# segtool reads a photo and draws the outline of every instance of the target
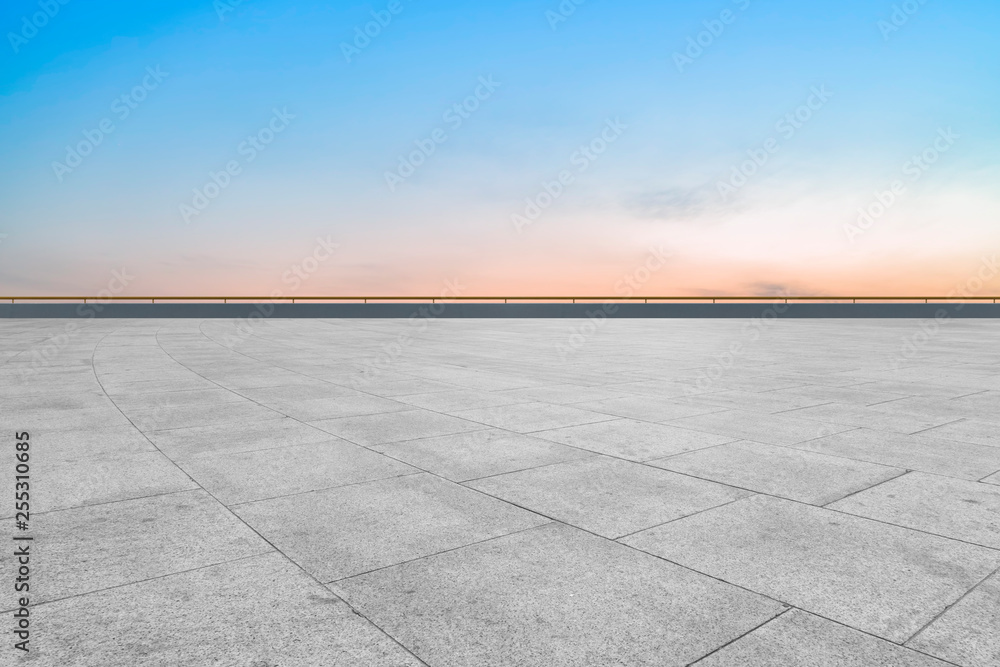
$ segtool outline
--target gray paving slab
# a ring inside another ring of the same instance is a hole
[[[352,395],[345,395],[321,399],[299,400],[273,400],[264,404],[270,408],[301,421],[312,422],[326,419],[377,414],[398,411],[413,410],[412,406],[386,398],[359,393]]]
[[[768,494],[816,505],[824,505],[903,474],[906,470],[784,447],[742,441],[648,462],[650,465]]]
[[[459,411],[477,408],[502,406],[530,402],[534,399],[523,398],[504,392],[493,392],[464,389],[420,394],[416,394],[397,397],[393,400],[413,406],[437,412],[452,414]]]
[[[215,565],[43,605],[34,610],[33,658],[24,663],[45,667],[100,665],[104,667],[156,667],[190,665],[329,667],[417,667],[422,663],[279,554],[269,554]]]
[[[906,435],[861,428],[800,443],[791,446],[810,451],[902,468],[972,480],[978,480],[1000,469],[1000,449],[986,446],[947,440],[923,435]]]
[[[310,422],[312,426],[354,443],[368,447],[409,440],[486,429],[486,425],[453,416],[445,415],[424,410],[405,410],[373,415],[321,420]]]
[[[534,665],[550,667],[605,667],[613,665],[670,667],[684,665],[744,634],[784,609],[776,602],[567,526],[553,524],[337,582],[330,588],[433,667]]]
[[[837,386],[807,385],[778,390],[772,393],[783,395],[812,399],[825,403],[830,402],[860,406],[871,406],[899,399],[905,398],[905,395],[888,392],[869,390],[865,384],[843,387]]]
[[[585,402],[574,404],[575,407],[615,416],[654,422],[662,422],[680,418],[723,411],[723,407],[716,405],[695,404],[687,403],[685,399],[672,399],[643,395],[639,395]]]
[[[611,420],[612,416],[574,407],[536,402],[474,409],[455,412],[456,416],[478,423],[522,433],[526,433],[574,425]]]
[[[233,510],[279,549],[320,581],[328,582],[544,524],[547,519],[426,473],[421,473],[321,491],[310,494],[272,499],[236,506]]]
[[[959,421],[940,426],[926,431],[925,435],[933,437],[990,446],[1000,448],[1000,426],[994,421],[988,421],[981,419],[964,419]]]
[[[916,472],[912,472],[887,483],[831,504],[829,508],[857,515],[953,538],[993,548],[1000,549],[1000,488],[991,485]]]
[[[907,645],[964,667],[996,667],[1000,662],[1000,602],[1000,575],[995,573],[913,638]]]
[[[936,416],[927,415],[921,416],[891,412],[890,404],[874,407],[870,407],[833,403],[799,409],[781,414],[801,419],[808,419],[826,423],[869,428],[904,434],[913,434],[956,420],[955,416]]]
[[[467,486],[558,520],[613,539],[749,496],[750,492],[631,462],[599,456],[546,466],[469,482]]]
[[[832,424],[794,418],[784,414],[772,415],[740,410],[727,410],[673,420],[671,425],[730,437],[777,445],[792,445],[836,433],[852,430],[853,426]]]
[[[213,455],[202,455],[178,460],[178,465],[199,484],[222,502],[228,505],[330,488],[419,472],[416,468],[356,445],[337,440],[297,445],[245,452],[229,452]]]
[[[770,596],[819,615],[898,643],[906,640],[1000,565],[1000,552],[812,506],[765,496],[755,496],[625,538],[625,543],[718,578]]]
[[[794,666],[827,667],[947,667],[947,663],[919,652],[878,638],[800,610],[792,609],[718,651],[695,663],[693,667],[729,667],[742,666],[765,667],[790,667]]]
[[[242,400],[238,402],[227,402],[216,405],[210,404],[202,404],[194,406],[172,406],[136,409],[125,412],[128,419],[137,428],[144,432],[200,426],[208,426],[222,424],[238,424],[277,418],[284,415],[250,401]]]
[[[612,456],[635,461],[646,461],[732,442],[733,438],[666,425],[629,419],[613,419],[615,420],[535,432],[533,436]]]
[[[331,440],[331,436],[327,432],[304,423],[274,413],[274,418],[261,421],[251,421],[240,423],[229,423],[154,431],[146,433],[152,443],[167,455],[175,459],[204,454],[250,451],[318,442]]]
[[[455,482],[461,482],[591,456],[592,453],[534,437],[493,428],[489,429],[373,447],[375,450]]]
[[[169,459],[157,451],[133,454],[109,455],[65,461],[49,459],[45,440],[36,438],[35,454],[31,471],[36,480],[30,498],[31,511],[38,513],[150,496],[197,488],[198,484],[192,480]],[[0,497],[13,498],[15,494],[15,479],[13,474],[0,476]],[[0,505],[0,515],[13,517],[14,503]],[[15,463],[12,453],[5,452],[0,458],[12,471]]]
[[[267,543],[201,489],[120,502],[45,513],[33,516],[34,529],[40,537],[37,549],[37,585],[32,586],[32,601],[37,602],[57,599],[272,551]]]

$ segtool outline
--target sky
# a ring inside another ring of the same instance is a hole
[[[1000,294],[1000,41],[1000,4],[993,0],[842,0],[833,4],[782,0],[506,0],[378,0],[370,2],[11,0],[0,13],[0,295],[283,295],[929,295]]]

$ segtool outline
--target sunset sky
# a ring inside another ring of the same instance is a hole
[[[463,295],[614,294],[947,294],[986,276],[980,294],[1000,291],[1000,45],[1000,5],[994,0],[711,1],[569,0],[376,0],[372,2],[13,0],[0,9],[0,295],[97,294],[125,275],[123,294],[140,295],[437,295],[457,284]]]

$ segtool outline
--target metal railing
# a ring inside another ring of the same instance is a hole
[[[0,302],[62,301],[107,303],[115,301],[130,302],[245,302],[362,302],[423,302],[436,303],[465,301],[470,302],[560,302],[569,303],[610,302],[704,302],[719,303],[748,301],[773,303],[816,302],[907,302],[938,303],[987,302],[997,303],[1000,296],[642,296],[395,296],[149,296],[0,296]]]

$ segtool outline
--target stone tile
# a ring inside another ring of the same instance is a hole
[[[862,428],[797,444],[796,448],[869,462],[972,480],[977,480],[1000,469],[1000,450],[996,448],[929,437],[922,435],[903,435]]]
[[[828,423],[859,427],[864,427],[904,434],[913,434],[956,420],[955,416],[937,417],[926,415],[920,417],[910,414],[890,413],[891,407],[884,406],[880,409],[833,403],[818,406],[799,409],[782,414],[801,419],[808,419]]]
[[[45,430],[30,432],[32,445],[32,456],[39,460],[54,464],[69,461],[83,461],[88,459],[130,455],[157,451],[145,436],[130,424],[125,425],[81,430],[51,431]]]
[[[453,413],[457,411],[479,408],[499,406],[530,402],[532,399],[522,399],[507,393],[470,390],[458,390],[409,395],[398,397],[394,400],[417,407],[438,412]]]
[[[160,408],[181,408],[189,406],[216,405],[246,401],[242,397],[230,391],[213,386],[211,389],[182,390],[128,394],[116,397],[113,402],[127,415],[135,411],[148,411]]]
[[[865,385],[846,387],[808,385],[779,390],[773,393],[817,400],[824,403],[833,402],[842,404],[866,407],[904,398],[903,394],[867,390]]]
[[[912,639],[907,645],[966,667],[996,667],[1000,662],[1000,632],[996,632],[1000,624],[1000,575],[994,574]]]
[[[37,587],[32,585],[32,600],[39,602],[61,598],[271,551],[271,547],[205,492],[196,490],[115,503],[40,514],[33,517],[33,528],[42,539],[38,542]]]
[[[509,390],[496,393],[515,400],[511,402],[540,402],[569,405],[585,402],[597,401],[624,397],[623,392],[604,387],[595,387],[561,383],[552,385]]]
[[[625,397],[578,403],[574,407],[615,416],[653,422],[661,422],[686,417],[724,411],[722,407],[715,405],[710,405],[686,403],[681,400],[672,400],[651,396],[627,396]]]
[[[917,472],[913,472],[882,485],[833,503],[830,508],[856,515],[941,535],[1000,550],[1000,488],[980,483]]]
[[[787,389],[778,391],[766,392],[747,390],[731,390],[719,391],[688,397],[685,402],[692,405],[702,405],[708,407],[717,407],[721,409],[736,409],[774,413],[805,407],[820,405],[831,402],[825,399],[799,395]]]
[[[341,441],[332,441],[237,453],[229,452],[217,455],[199,456],[178,460],[178,464],[211,494],[227,505],[341,486],[419,472],[414,468],[362,447]]]
[[[608,455],[635,461],[645,461],[731,442],[732,438],[666,425],[628,419],[616,419],[608,421],[536,432],[532,436]]]
[[[759,492],[817,505],[823,505],[902,474],[904,470],[789,448],[750,442],[738,442],[649,462],[650,465]]]
[[[137,409],[126,413],[130,421],[143,432],[199,426],[206,426],[222,424],[239,424],[281,417],[282,415],[263,406],[247,401],[216,404]]]
[[[38,665],[80,665],[84,655],[88,665],[107,667],[161,667],[165,665],[237,665],[251,667],[290,665],[297,667],[355,667],[366,666],[417,667],[421,664],[391,639],[277,553],[217,565],[48,604],[32,610],[34,621],[32,647],[39,646]]]
[[[334,583],[330,588],[432,666],[507,667],[513,665],[544,665],[548,667],[606,667],[612,665],[682,666],[738,637],[783,610],[778,603],[566,526],[553,524]]]
[[[628,537],[623,542],[710,575],[895,642],[903,642],[1000,565],[1000,552],[799,503],[763,496],[756,496]]]
[[[768,667],[790,667],[800,665],[818,667],[946,667],[948,663],[799,610],[793,609],[696,663],[692,667],[728,667],[739,666]]]
[[[932,437],[1000,448],[1000,426],[994,421],[989,421],[973,419],[965,419],[929,430],[923,434]]]
[[[325,582],[400,563],[545,523],[544,518],[427,474],[417,474],[326,490],[303,496],[279,498],[237,506],[233,509],[280,550],[318,579]]]
[[[69,409],[39,409],[13,412],[5,410],[0,415],[0,432],[20,432],[25,431],[38,434],[62,431],[82,431],[115,427],[126,427],[131,425],[128,419],[112,406],[103,408]]]
[[[244,389],[239,393],[249,399],[267,405],[274,403],[282,404],[313,400],[328,399],[344,396],[355,396],[360,393],[351,389],[327,382],[312,380],[311,382],[279,385],[259,388]]]
[[[275,413],[276,418],[263,421],[253,421],[235,424],[231,423],[156,431],[147,434],[152,442],[167,455],[176,459],[197,455],[260,450],[284,446],[290,446],[331,440],[329,433],[292,419],[281,417]]]
[[[485,425],[455,417],[422,410],[408,410],[382,414],[323,420],[310,423],[315,427],[342,438],[363,446],[374,446],[403,441],[485,429]]]
[[[378,451],[453,481],[459,482],[591,456],[590,453],[530,436],[494,429],[483,430],[374,447]]]
[[[301,401],[292,401],[272,402],[268,406],[295,419],[310,422],[326,419],[387,413],[408,410],[412,410],[412,406],[385,398],[360,393],[356,395],[347,395],[323,399],[317,399]]]
[[[758,413],[738,410],[728,410],[708,414],[674,420],[670,425],[729,437],[733,439],[744,439],[766,444],[785,445],[792,445],[836,433],[851,430],[855,427],[827,424],[781,415],[762,415]]]
[[[604,457],[593,457],[585,459],[477,480],[466,485],[539,513],[612,539],[748,496],[749,492],[630,462]]]
[[[513,405],[484,408],[454,412],[456,416],[476,422],[521,433],[525,433],[573,425],[611,420],[612,416],[572,407],[535,402]]]
[[[38,513],[150,496],[197,488],[197,484],[162,454],[156,451],[124,455],[112,458],[87,458],[69,461],[51,461],[43,439],[34,446],[32,472],[34,480],[30,494],[31,510]],[[0,497],[14,498],[14,475],[0,476]],[[0,506],[0,516],[14,516],[14,503]],[[7,452],[0,456],[0,462],[8,459]],[[14,459],[11,455],[9,469],[13,471]]]

